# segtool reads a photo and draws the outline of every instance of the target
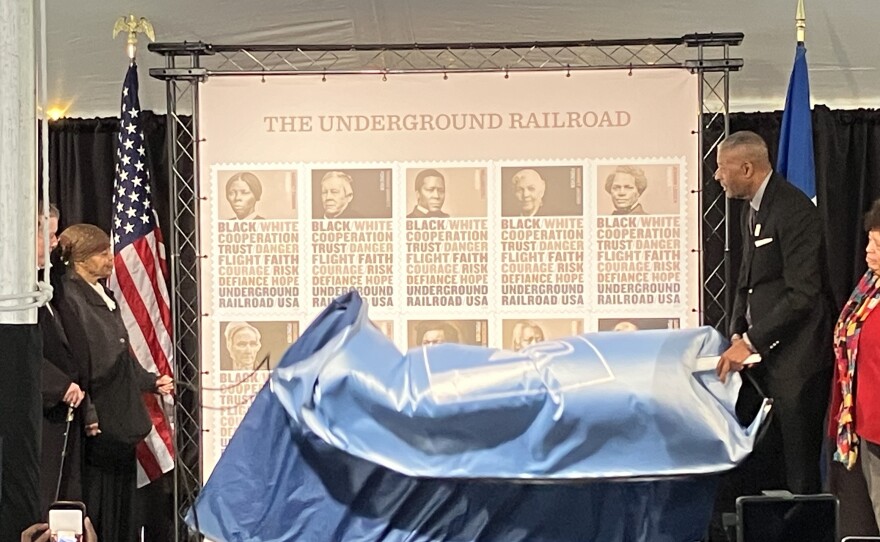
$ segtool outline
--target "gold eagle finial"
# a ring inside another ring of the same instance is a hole
[[[146,35],[151,41],[155,41],[155,36],[153,27],[149,20],[143,17],[136,19],[134,15],[129,14],[127,17],[120,17],[115,23],[113,30],[113,38],[115,39],[120,32],[125,32],[128,34],[127,43],[127,52],[130,59],[134,60],[137,48],[137,34],[142,33]]]

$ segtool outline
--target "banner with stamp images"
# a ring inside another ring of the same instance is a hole
[[[392,218],[393,179],[391,168],[311,169],[312,194],[310,230],[312,282],[310,300],[313,309],[323,308],[336,297],[352,288],[357,288],[365,299],[374,307],[393,307],[395,294],[394,274],[394,238]]]
[[[527,307],[539,305],[584,307],[585,303],[584,244],[583,165],[523,165],[500,168],[501,202],[501,306]]]
[[[382,332],[385,337],[392,341],[396,341],[395,332],[395,326],[393,320],[379,320],[371,319],[371,323],[380,331]]]
[[[262,388],[269,376],[269,371],[275,367],[289,346],[299,338],[301,324],[297,321],[277,321],[237,320],[216,322],[216,339],[213,350],[219,362],[219,370],[206,372],[203,377],[202,400],[212,419],[212,431],[204,432],[205,445],[222,453],[258,391]]]
[[[693,249],[698,241],[697,128],[698,78],[682,70],[640,70],[636,72],[518,73],[502,79],[495,74],[392,74],[385,81],[352,75],[257,78],[239,77],[212,78],[200,93],[200,130],[209,136],[200,145],[200,226],[202,321],[202,365],[205,386],[205,476],[210,472],[243,410],[228,416],[218,409],[247,403],[269,374],[245,345],[227,347],[225,333],[233,323],[282,324],[286,342],[287,325],[296,323],[294,337],[336,296],[355,286],[369,303],[371,322],[402,349],[451,342],[510,349],[521,359],[532,343],[613,327],[624,320],[641,329],[695,325],[699,270]],[[258,327],[262,349],[271,330]],[[597,379],[608,376],[597,366]]]
[[[489,298],[488,269],[489,258],[488,231],[487,167],[433,167],[429,164],[424,167],[405,167],[406,205],[406,240],[405,247],[406,307],[487,307]]]
[[[625,317],[619,318],[599,318],[597,321],[597,331],[605,331],[622,332],[644,330],[671,329],[679,329],[681,326],[681,321],[679,317],[665,318]]]
[[[476,346],[489,346],[488,327],[488,320],[457,319],[433,320],[416,319],[407,321],[407,344],[408,348],[433,345],[445,343],[452,343]]]
[[[212,171],[215,211],[217,218],[214,222],[212,252],[215,256],[212,261],[214,286],[212,298],[214,311],[242,309],[297,308],[300,304],[300,254],[297,194],[297,175],[295,170],[249,169],[215,167]]]
[[[680,307],[687,298],[686,271],[689,264],[687,248],[693,241],[695,231],[689,231],[683,218],[687,213],[685,198],[687,184],[683,177],[683,160],[644,160],[607,161],[596,164],[595,201],[595,276],[596,310],[603,310],[607,307],[658,306]]]
[[[502,333],[503,343],[500,347],[517,352],[532,345],[545,341],[582,334],[584,330],[583,318],[536,318],[528,318],[506,319],[502,320]]]

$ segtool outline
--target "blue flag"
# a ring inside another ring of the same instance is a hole
[[[805,45],[799,41],[796,51],[796,55],[787,93],[779,143],[779,150],[776,170],[801,190],[815,202],[816,190],[810,100],[809,79]]]

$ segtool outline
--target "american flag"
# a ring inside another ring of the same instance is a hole
[[[143,367],[152,372],[172,376],[173,347],[170,302],[166,284],[167,269],[163,241],[156,214],[151,202],[150,176],[146,163],[146,151],[140,115],[137,66],[133,62],[128,70],[123,87],[119,135],[117,145],[112,237],[114,256],[114,272],[108,284],[118,298],[122,317],[128,330],[133,354]],[[145,393],[143,397],[153,422],[153,430],[137,447],[139,488],[174,468],[174,459],[171,427],[164,412],[171,404],[153,393]]]

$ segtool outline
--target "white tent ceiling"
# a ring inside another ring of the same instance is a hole
[[[529,41],[675,37],[694,32],[744,32],[744,43],[730,53],[746,62],[742,71],[733,74],[731,81],[731,109],[737,112],[782,109],[795,46],[794,16],[797,0],[629,0],[339,0],[311,1],[304,0],[58,0],[47,2],[48,77],[50,104],[66,105],[68,118],[117,115],[120,87],[127,63],[123,37],[110,40],[115,19],[128,13],[149,18],[155,28],[157,41],[201,41],[217,44],[273,43],[317,44]],[[880,107],[880,56],[876,42],[879,2],[875,0],[806,0],[808,53],[813,103],[837,108]],[[142,108],[165,111],[164,84],[147,76],[147,68],[161,66],[162,58],[147,51],[142,37],[139,56]]]

